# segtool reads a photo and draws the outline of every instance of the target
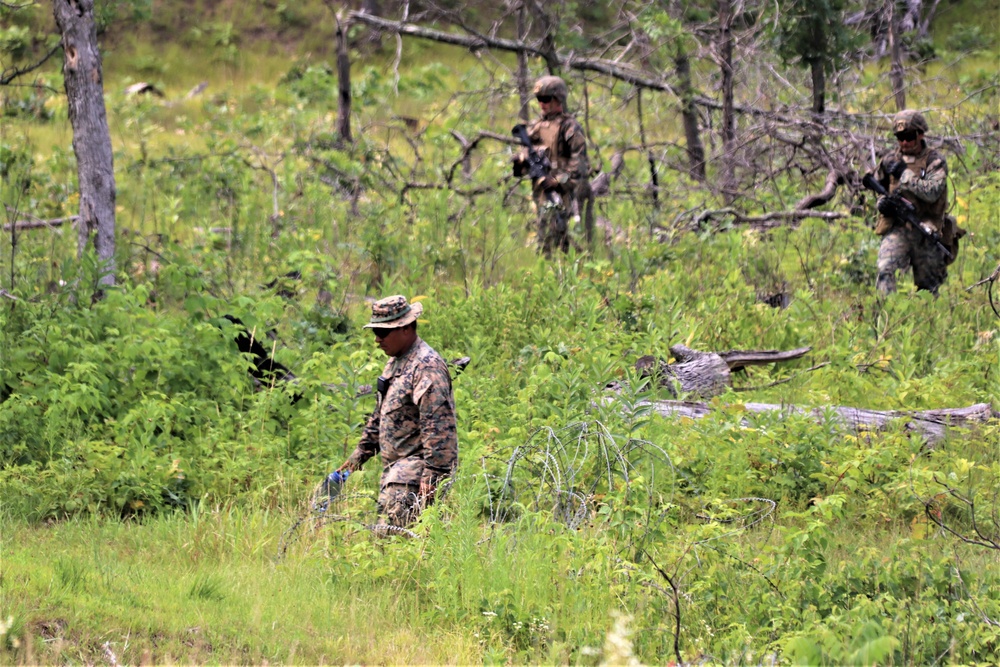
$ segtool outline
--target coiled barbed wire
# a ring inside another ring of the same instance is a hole
[[[673,501],[683,474],[677,470],[667,452],[661,447],[647,440],[614,434],[601,421],[580,421],[557,429],[546,426],[532,434],[525,443],[516,446],[506,455],[495,453],[480,458],[481,472],[454,475],[441,484],[437,496],[438,503],[457,481],[481,484],[484,517],[491,527],[515,520],[525,511],[548,513],[552,519],[574,530],[579,528],[603,506],[628,502],[640,489],[634,484],[642,476],[646,510],[641,530],[631,536],[630,543],[644,543],[659,527],[676,506]],[[324,484],[320,483],[314,489],[310,500],[294,523],[280,538],[277,556],[279,561],[300,536],[299,528],[311,518],[318,527],[332,522],[349,522],[378,536],[396,535],[419,538],[414,531],[371,521],[373,510],[359,512],[350,506],[352,500],[374,501],[369,492],[326,496]],[[694,514],[700,519],[732,525],[734,529],[701,541],[718,540],[749,529],[773,516],[777,504],[769,498],[745,497],[713,501],[716,505],[726,503],[757,503],[750,511],[715,516],[703,512]]]
[[[774,500],[761,497],[744,497],[742,498],[727,499],[714,501],[718,504],[727,503],[759,503],[760,505],[747,512],[740,514],[727,513],[725,517],[720,518],[696,512],[695,516],[701,520],[734,525],[734,530],[702,540],[697,543],[704,543],[728,537],[747,530],[768,519],[773,517],[777,504]]]
[[[300,527],[308,521],[314,521],[317,528],[323,525],[336,522],[350,522],[374,533],[377,524],[367,523],[363,519],[344,511],[336,511],[346,509],[349,503],[354,500],[374,501],[371,494],[366,492],[359,492],[330,494],[325,480],[315,486],[305,505],[294,522],[280,537],[275,562],[280,562],[284,557],[291,546],[301,538]],[[366,519],[372,512],[362,512]]]
[[[517,445],[505,459],[495,455],[483,458],[484,476],[490,523],[502,523],[513,518],[520,508],[549,511],[553,517],[571,528],[577,528],[584,522],[593,507],[598,490],[604,491],[605,498],[600,502],[608,502],[607,493],[618,492],[626,497],[633,492],[634,479],[641,473],[648,482],[646,486],[647,500],[652,501],[659,476],[666,474],[669,483],[661,490],[671,497],[676,490],[677,471],[665,450],[651,441],[613,434],[601,421],[580,421],[555,430],[549,427],[538,430],[522,445]],[[491,464],[502,469],[491,473]]]

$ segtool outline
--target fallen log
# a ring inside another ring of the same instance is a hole
[[[829,406],[817,408],[805,408],[792,405],[749,403],[737,404],[751,414],[776,413],[780,416],[799,415],[808,416],[820,423],[834,422],[845,430],[858,434],[873,431],[883,431],[898,420],[906,431],[920,434],[932,446],[945,439],[948,428],[981,424],[1000,418],[1000,414],[987,403],[981,403],[962,408],[949,408],[919,411],[882,411],[849,407]],[[652,406],[656,413],[666,417],[684,417],[692,419],[700,419],[726,406],[711,406],[705,403],[684,401],[657,400],[643,402],[639,404]],[[742,419],[742,424],[752,426],[750,419]]]
[[[5,224],[2,231],[10,231],[15,228],[18,231],[42,228],[54,228],[68,223],[75,224],[79,217],[74,215],[63,218],[44,219],[18,220],[12,223]]]
[[[656,376],[660,386],[667,389],[675,396],[685,393],[705,398],[720,394],[727,388],[732,386],[731,373],[740,371],[751,365],[765,365],[798,359],[810,351],[812,347],[803,347],[788,351],[768,350],[736,350],[720,353],[696,351],[678,343],[669,349],[677,362],[672,364],[651,356],[640,357],[635,366],[643,377]]]

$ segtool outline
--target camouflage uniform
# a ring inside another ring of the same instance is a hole
[[[527,131],[535,150],[547,157],[551,163],[549,178],[555,187],[547,187],[541,178],[533,184],[533,198],[538,212],[537,235],[539,246],[547,258],[554,247],[568,252],[570,241],[568,225],[573,200],[585,195],[589,186],[589,164],[586,151],[586,138],[582,127],[575,117],[563,110],[544,115],[528,124]],[[548,95],[558,99],[565,107],[567,90],[565,82],[560,77],[544,76],[537,81],[534,88],[534,95]],[[527,149],[523,148],[514,161],[514,176],[521,177],[527,173]]]
[[[359,444],[348,460],[355,470],[380,451],[383,467],[378,504],[380,511],[390,525],[404,527],[416,518],[421,510],[418,491],[422,480],[434,486],[453,471],[457,463],[458,448],[454,401],[450,376],[445,362],[438,353],[418,337],[412,347],[401,355],[389,360],[382,375],[389,381],[388,389],[367,421]]]
[[[875,177],[891,193],[898,192],[913,205],[921,221],[941,235],[941,243],[947,248],[957,251],[955,235],[957,231],[952,219],[945,215],[947,203],[947,164],[938,152],[927,147],[923,139],[918,154],[904,154],[898,147],[882,158]],[[877,289],[884,294],[894,292],[896,288],[896,273],[912,267],[914,280],[918,288],[928,290],[935,294],[947,276],[947,259],[934,242],[924,236],[909,223],[899,224],[894,220],[881,214],[875,232],[883,237],[879,250],[877,264]],[[925,132],[928,126],[920,113],[910,110],[898,113],[894,119],[894,132],[912,131]],[[890,174],[887,166],[901,160],[907,165],[898,179]]]

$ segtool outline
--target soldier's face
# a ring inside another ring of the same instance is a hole
[[[414,328],[409,327],[404,327],[400,328],[372,328],[376,342],[380,349],[389,357],[395,357],[407,351],[412,345],[416,337]]]
[[[536,99],[543,115],[546,115],[550,113],[556,113],[562,111],[562,104],[558,98],[552,96],[538,95]]]
[[[901,152],[905,154],[914,154],[920,151],[923,133],[910,130],[903,132],[897,133],[896,137],[900,147]]]

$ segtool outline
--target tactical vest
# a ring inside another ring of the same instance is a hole
[[[574,121],[573,117],[566,113],[562,113],[555,116],[534,121],[528,129],[529,136],[534,146],[544,148],[544,154],[549,158],[553,170],[568,171],[568,164],[571,157],[569,147],[565,139],[566,128]],[[576,186],[576,182],[571,180],[563,185],[561,189],[565,193],[572,192]]]
[[[928,221],[940,229],[947,206],[947,190],[934,202],[927,202],[917,197],[910,198],[921,220]],[[942,159],[929,149],[925,149],[919,156],[900,156],[907,164],[907,170],[913,172],[919,177],[923,177],[932,156],[935,161]],[[899,179],[890,176],[889,193],[895,192],[899,186]]]
[[[951,247],[957,230],[954,220],[949,216],[945,216],[947,205],[947,190],[934,202],[927,202],[917,197],[908,197],[907,201],[911,201],[920,220],[928,222],[941,232],[943,245]],[[894,159],[902,159],[907,164],[906,169],[919,177],[923,177],[929,165],[934,165],[935,161],[943,159],[935,153],[926,147],[918,156],[902,155],[898,150],[893,154]],[[876,234],[882,235],[887,234],[893,227],[896,222],[881,215],[875,229]],[[899,179],[890,175],[889,192],[895,192],[900,186]]]

